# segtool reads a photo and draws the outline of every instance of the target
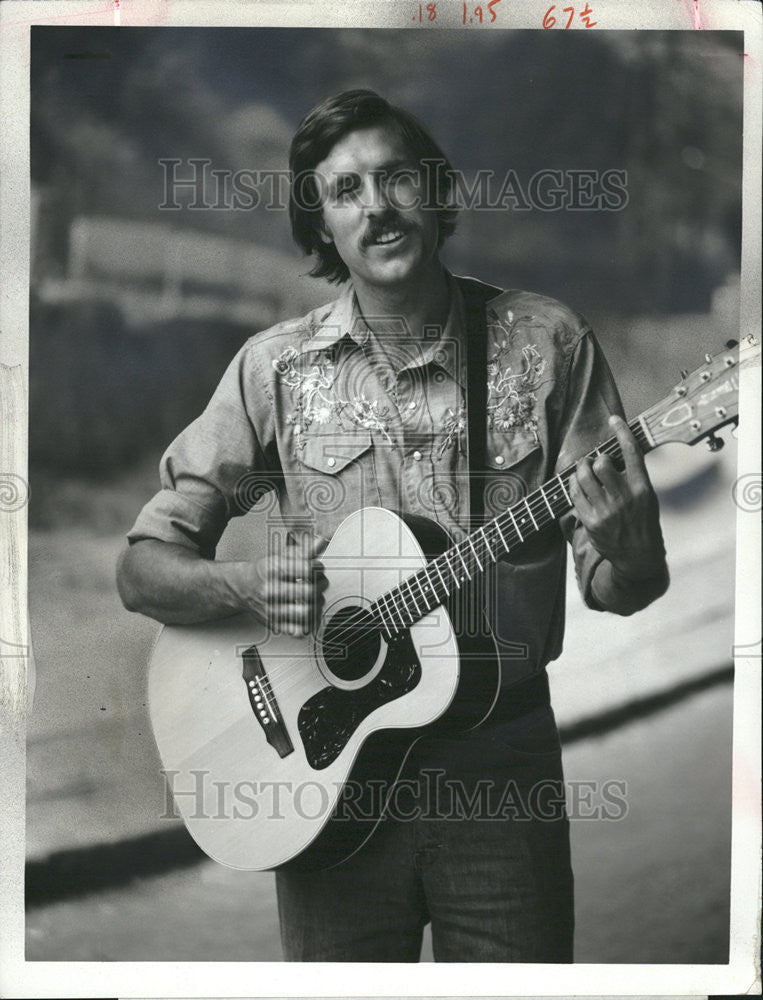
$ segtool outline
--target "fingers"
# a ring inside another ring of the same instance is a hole
[[[596,505],[601,503],[604,499],[604,488],[602,484],[594,471],[594,464],[590,457],[586,456],[576,462],[576,480],[580,490],[589,504]]]
[[[309,634],[314,624],[314,612],[311,605],[302,603],[294,604],[283,603],[271,608],[270,619],[270,626],[276,634],[282,632],[294,635]]]
[[[569,478],[569,492],[575,513],[579,520],[586,524],[590,520],[593,514],[593,508],[588,498],[580,485],[579,476],[577,472]]]
[[[610,425],[614,430],[623,456],[625,468],[625,474],[631,486],[648,486],[649,482],[643,454],[633,434],[627,424],[620,416],[612,415],[609,420]]]
[[[268,609],[268,621],[275,632],[285,632],[296,635],[309,633],[320,616],[323,602],[323,594],[328,584],[322,567],[316,556],[327,544],[325,538],[301,536],[294,545],[289,545],[282,554],[273,556],[267,562],[266,579],[264,587],[264,594]]]
[[[312,560],[316,559],[326,546],[329,541],[320,534],[312,534],[302,533],[296,537],[293,549],[308,560]]]
[[[321,595],[327,586],[327,581],[321,565],[316,561],[290,555],[271,559],[268,574],[268,582],[272,584],[272,592],[276,595],[287,594],[292,601],[312,601],[315,595]]]
[[[319,617],[323,606],[322,592],[317,589],[303,584],[299,593],[295,593],[295,588],[283,583],[266,592],[266,603],[268,610],[268,621],[274,632],[287,632],[291,634],[306,634],[311,631]]]
[[[633,487],[648,486],[648,480],[643,455],[633,435],[625,421],[614,414],[610,419],[610,424],[614,430],[623,456],[625,469],[623,474],[618,470],[609,454],[602,452],[592,460],[590,456],[583,457],[576,463],[576,477],[578,485],[591,506],[602,507],[608,499],[616,500],[625,498],[628,494],[633,492]]]
[[[265,595],[269,613],[269,620],[275,631],[285,631],[295,634],[309,632],[320,615],[323,604],[323,594],[327,584],[324,577],[314,583],[307,579],[283,579],[272,577],[266,584]]]
[[[623,486],[621,474],[617,470],[611,458],[605,454],[599,454],[593,462],[592,469],[594,475],[609,496],[615,498],[622,496],[623,490]]]
[[[327,540],[319,535],[300,535],[293,545],[288,545],[282,554],[272,556],[272,561],[279,574],[283,574],[283,578],[309,578],[314,568],[321,568],[318,557],[327,544]]]
[[[622,478],[608,455],[601,454],[592,460],[589,455],[582,458],[576,463],[576,472],[570,481],[571,499],[579,519],[585,524],[591,524],[597,516],[602,516],[624,497]]]

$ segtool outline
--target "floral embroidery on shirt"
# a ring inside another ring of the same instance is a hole
[[[459,453],[463,453],[462,440],[462,435],[466,427],[466,409],[462,401],[457,414],[451,407],[447,408],[443,416],[442,428],[443,438],[437,452],[438,460],[457,441]]]
[[[312,423],[325,424],[332,420],[336,421],[341,428],[347,425],[342,421],[346,419],[356,426],[379,432],[391,443],[385,409],[380,409],[378,400],[369,400],[363,393],[348,400],[337,397],[333,390],[336,376],[333,360],[329,357],[320,357],[308,371],[299,371],[293,364],[299,353],[293,346],[283,350],[279,356],[272,361],[273,368],[284,383],[296,393],[294,413],[286,415],[286,423],[292,426],[297,450],[304,448],[304,432]]]
[[[538,386],[546,363],[534,345],[525,346],[522,350],[523,368],[518,372],[513,371],[511,365],[506,364],[509,354],[508,341],[503,339],[488,366],[488,424],[491,429],[506,430],[520,426],[531,432],[538,443],[538,421],[534,412],[537,399],[534,390]]]

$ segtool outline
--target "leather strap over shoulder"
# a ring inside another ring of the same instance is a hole
[[[467,424],[468,458],[470,477],[470,527],[473,531],[484,519],[484,488],[483,475],[486,468],[487,361],[487,302],[501,293],[501,289],[470,278],[457,278],[464,299],[467,354]]]

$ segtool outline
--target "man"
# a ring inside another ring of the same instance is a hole
[[[191,623],[253,610],[275,630],[306,632],[314,626],[324,585],[315,556],[345,516],[361,506],[374,505],[427,515],[462,540],[475,504],[496,512],[547,480],[615,432],[625,459],[621,470],[606,455],[578,461],[570,486],[574,512],[492,566],[482,600],[501,654],[502,688],[491,718],[469,733],[442,732],[420,741],[406,764],[414,800],[396,811],[352,858],[330,871],[277,873],[282,940],[287,960],[416,961],[424,925],[431,920],[435,959],[447,961],[572,961],[572,879],[558,740],[544,666],[560,654],[563,629],[566,536],[572,547],[583,599],[594,609],[630,615],[664,593],[668,580],[656,501],[637,444],[622,419],[618,394],[594,336],[582,319],[554,300],[452,277],[439,262],[439,248],[454,228],[450,163],[418,121],[370,91],[349,91],[322,102],[299,125],[290,150],[292,231],[298,244],[318,259],[312,273],[348,285],[338,301],[251,338],[234,359],[204,413],[174,441],[161,462],[162,489],[139,515],[118,571],[124,605],[167,623]],[[229,518],[248,509],[243,485],[257,475],[270,475],[294,544],[255,563],[214,561],[215,546]],[[484,450],[484,468],[469,467],[469,392],[474,406],[481,380],[487,420],[471,420],[473,451]],[[442,800],[420,808],[432,774],[442,778]],[[483,371],[474,360],[483,346]]]

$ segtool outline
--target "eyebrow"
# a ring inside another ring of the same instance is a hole
[[[393,160],[387,161],[376,168],[376,172],[387,171],[393,170],[402,167],[406,167],[412,162],[404,158],[399,158]]]
[[[416,169],[410,161],[403,158],[399,158],[386,161],[374,168],[373,173],[379,173],[390,172],[400,168]],[[330,189],[332,193],[336,193],[339,183],[348,178],[359,177],[358,171],[350,170],[345,171],[335,171],[331,180]]]

